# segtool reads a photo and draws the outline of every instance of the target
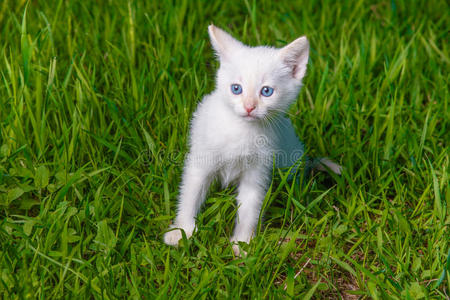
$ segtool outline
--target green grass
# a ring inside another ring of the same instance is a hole
[[[449,7],[446,1],[250,1],[128,1],[40,1],[4,0],[0,7],[0,296],[13,299],[78,298],[114,299],[119,298],[214,298],[253,298],[444,299],[450,296],[450,263],[449,114]],[[346,167],[342,177],[316,174],[304,189],[276,175],[264,204],[264,216],[246,258],[235,259],[229,242],[236,208],[233,198],[234,190],[213,188],[198,220],[199,232],[177,249],[162,244],[162,236],[174,215],[190,117],[201,97],[214,88],[214,73],[218,65],[208,42],[207,25],[213,22],[250,45],[268,44],[280,47],[301,35],[308,35],[312,49],[308,73],[304,88],[290,113],[300,138],[305,141],[311,156],[329,156]]]

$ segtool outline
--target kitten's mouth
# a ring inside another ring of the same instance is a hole
[[[254,116],[250,115],[244,115],[243,118],[248,121],[250,121],[257,120],[258,118]]]

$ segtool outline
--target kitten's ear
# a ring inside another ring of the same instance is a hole
[[[304,36],[295,40],[286,46],[280,49],[280,53],[281,57],[286,65],[292,69],[292,76],[298,80],[300,80],[305,76],[309,55],[309,43],[306,37]]]
[[[223,30],[211,24],[208,26],[208,30],[212,46],[220,59],[226,58],[236,49],[243,46],[241,42],[235,39],[229,34]]]

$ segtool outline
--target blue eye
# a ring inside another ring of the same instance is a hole
[[[261,90],[261,95],[262,95],[266,97],[270,97],[273,93],[274,89],[268,86],[264,86]]]
[[[231,86],[231,90],[233,94],[237,95],[242,93],[242,86],[239,84],[232,84]]]

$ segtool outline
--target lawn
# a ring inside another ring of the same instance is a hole
[[[0,6],[0,298],[11,299],[112,299],[121,298],[144,299],[188,298],[201,299],[292,299],[448,299],[450,292],[450,267],[449,110],[449,5],[447,1],[204,1],[198,0],[100,1],[64,0],[44,1],[3,0]],[[305,142],[310,156],[328,156],[344,166],[342,177],[316,172],[304,186],[291,182],[277,169],[264,203],[257,235],[247,247],[247,257],[234,257],[229,238],[233,230],[236,208],[233,186],[225,190],[213,187],[198,219],[198,231],[190,240],[183,240],[178,248],[166,246],[161,240],[175,214],[178,191],[191,115],[202,97],[214,89],[214,75],[218,66],[208,39],[207,26],[213,23],[250,45],[266,44],[280,47],[302,35],[308,36],[311,47],[309,67],[302,91],[289,113],[300,138]]]

